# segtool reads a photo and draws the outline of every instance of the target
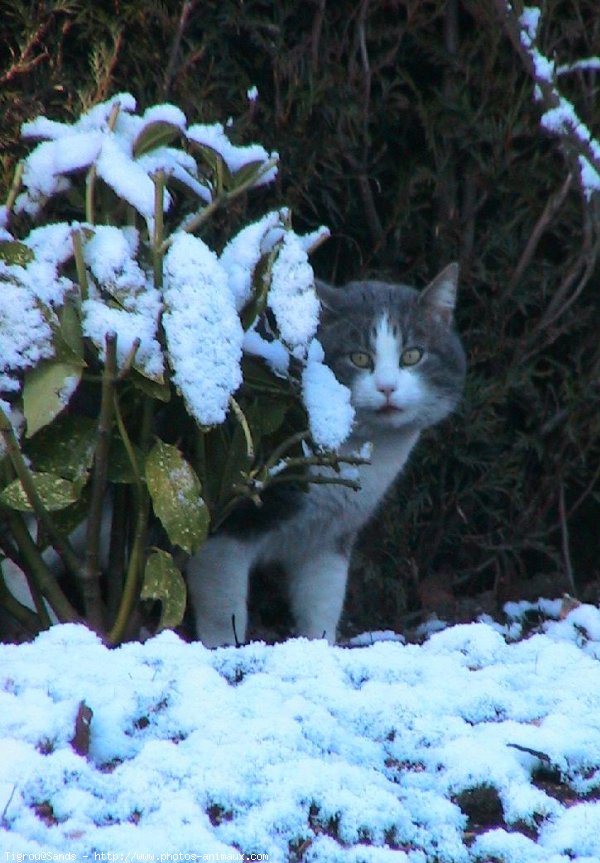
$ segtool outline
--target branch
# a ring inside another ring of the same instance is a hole
[[[523,64],[536,86],[536,95],[545,110],[541,118],[541,125],[548,132],[558,137],[565,145],[568,151],[579,159],[580,173],[580,180],[584,194],[589,198],[592,191],[600,189],[600,143],[594,138],[586,125],[579,117],[572,103],[562,96],[557,86],[557,71],[554,63],[542,54],[536,44],[537,18],[538,9],[525,9],[521,17],[517,15],[508,0],[494,0],[504,27]]]
[[[179,18],[178,25],[170,52],[169,59],[164,76],[161,90],[163,98],[166,98],[169,92],[180,50],[181,43],[184,31],[187,25],[191,12],[196,4],[196,0],[184,0]]]
[[[531,261],[539,243],[546,229],[562,205],[572,184],[573,174],[569,172],[566,179],[557,192],[549,198],[543,211],[536,223],[514,271],[506,290],[504,298],[511,296],[514,290]]]

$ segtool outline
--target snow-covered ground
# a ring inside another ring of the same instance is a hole
[[[547,618],[535,634],[520,638],[524,604],[510,608],[516,620],[505,628],[489,621],[455,626],[431,635],[421,646],[383,640],[354,650],[300,639],[269,647],[261,643],[211,651],[166,632],[143,644],[131,643],[111,651],[83,626],[56,626],[28,645],[0,645],[0,854],[2,860],[222,860],[265,859],[272,861],[394,861],[404,863],[476,861],[511,863],[598,863],[600,853],[600,610],[582,605],[560,621],[558,602],[541,606]],[[480,792],[499,810],[486,826],[469,823],[466,813]]]

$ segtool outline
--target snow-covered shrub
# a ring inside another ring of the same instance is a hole
[[[319,353],[314,344],[319,308],[307,253],[327,235],[325,228],[305,238],[294,233],[287,210],[274,211],[241,229],[228,226],[227,206],[249,189],[270,182],[277,173],[277,157],[258,145],[234,146],[221,125],[188,125],[184,114],[172,104],[157,105],[139,114],[132,95],[120,94],[88,111],[71,125],[40,117],[22,127],[24,138],[39,141],[22,164],[6,206],[0,210],[0,422],[3,446],[0,499],[5,525],[1,545],[9,569],[22,568],[36,608],[34,613],[0,582],[0,600],[32,632],[53,620],[84,619],[112,643],[122,640],[139,598],[161,600],[161,627],[179,624],[185,604],[185,587],[172,549],[192,553],[243,497],[258,498],[265,487],[284,478],[286,459],[293,459],[295,476],[308,440],[311,462],[338,467],[334,451],[349,432],[348,394],[333,379],[323,400]],[[78,589],[63,591],[55,574],[60,563]],[[149,529],[156,520],[162,525],[163,547]],[[319,381],[319,393],[311,393],[311,379]],[[205,240],[210,225],[211,247]]]

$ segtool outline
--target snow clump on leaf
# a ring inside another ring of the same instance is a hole
[[[202,240],[181,232],[175,238],[165,258],[165,282],[164,295],[166,310],[163,319],[174,382],[180,391],[190,412],[202,426],[224,422],[230,398],[242,382],[240,363],[242,352],[243,331],[228,284],[227,276],[216,255]]]
[[[132,350],[135,340],[140,339],[134,365],[149,378],[162,381],[164,369],[162,350],[157,338],[157,331],[162,305],[159,292],[151,283],[135,259],[139,240],[138,232],[132,228],[121,229],[111,226],[99,226],[94,229],[94,235],[84,246],[84,259],[101,289],[92,284],[89,288],[89,297],[82,304],[84,334],[90,337],[104,359],[105,341],[108,333],[113,332],[117,334],[117,361],[120,368]]]

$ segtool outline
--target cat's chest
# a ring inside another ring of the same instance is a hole
[[[310,490],[303,496],[299,511],[291,518],[276,524],[273,529],[258,539],[257,559],[266,562],[270,560],[297,561],[316,555],[328,548],[349,553],[357,534],[373,514],[389,486],[402,469],[419,435],[417,431],[405,433],[374,442],[370,463],[359,467],[361,488],[357,490],[337,484],[315,483],[310,485]],[[350,441],[345,448],[347,455],[360,449],[361,441]]]
[[[403,468],[409,455],[419,436],[417,431],[390,436],[374,442],[369,463],[359,467],[360,486],[358,490],[334,484],[318,485],[313,486],[306,502],[306,515],[310,520],[318,519],[324,528],[328,524],[333,531],[338,527],[346,531],[358,531],[374,512],[390,485]],[[346,448],[349,453],[358,451],[360,443],[350,441]]]

